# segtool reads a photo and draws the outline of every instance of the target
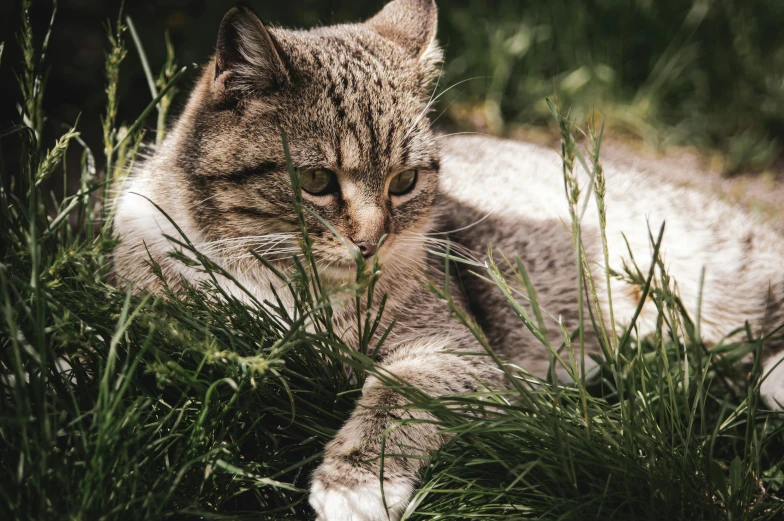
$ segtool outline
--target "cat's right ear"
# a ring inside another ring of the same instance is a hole
[[[435,40],[437,25],[437,8],[434,0],[392,0],[384,6],[382,10],[366,22],[380,34],[399,45],[415,58],[420,59],[437,47]]]
[[[232,8],[224,17],[220,26],[216,48],[214,87],[216,94],[234,96],[247,95],[272,90],[286,82],[288,78],[280,47],[252,9],[241,4]]]

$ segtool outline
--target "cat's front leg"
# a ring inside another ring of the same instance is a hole
[[[419,474],[426,463],[428,454],[439,447],[444,440],[434,424],[429,422],[405,422],[406,418],[427,419],[427,414],[400,408],[407,402],[396,390],[386,387],[376,377],[369,377],[363,389],[363,395],[348,421],[340,430],[334,440],[327,445],[323,462],[313,475],[310,500],[319,521],[395,521],[403,514],[419,481]],[[386,363],[383,368],[403,380],[435,397],[470,391],[476,384],[476,368],[469,358],[443,352],[426,352],[410,347],[403,350],[404,354]],[[382,443],[383,447],[383,498],[382,493]]]

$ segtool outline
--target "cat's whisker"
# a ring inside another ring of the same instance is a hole
[[[220,195],[220,193],[216,193],[212,195],[195,203],[194,206],[200,206],[210,200]]]
[[[431,94],[424,110],[427,111],[429,106],[434,102],[434,98],[437,92],[440,85],[440,82],[443,77],[443,72],[445,61],[442,59],[441,63],[438,76],[436,82],[436,83],[431,92]],[[414,121],[415,126],[418,121]],[[421,115],[416,118],[418,120]],[[408,136],[408,133],[405,135]]]
[[[323,259],[315,264],[319,273],[321,273],[325,272],[333,265],[337,262],[336,260],[328,261],[325,260],[327,259]],[[327,263],[320,267],[318,263],[323,261],[327,261],[325,262]]]
[[[257,241],[260,243],[266,241],[277,241],[296,238],[294,234],[286,234],[274,233],[276,234],[255,235],[249,236],[231,237],[200,243],[197,246],[201,247],[228,243],[245,242],[253,242]]]
[[[404,240],[403,242],[407,244],[416,244],[420,243],[426,246],[438,246],[447,249],[468,253],[475,257],[479,256],[475,251],[457,242],[447,239],[429,236],[424,234],[417,234],[417,238]]]
[[[461,135],[477,135],[486,136],[486,133],[471,131],[465,131],[461,132],[458,132],[438,135],[433,139],[438,140],[443,139],[454,136]]]
[[[424,241],[425,245],[430,247],[437,246],[446,250],[453,250],[459,252],[464,252],[469,253],[474,256],[478,256],[477,252],[471,249],[466,246],[451,240],[447,239],[443,239],[431,237],[426,237]]]
[[[206,255],[218,255],[224,257],[236,256],[251,250],[257,250],[262,249],[266,251],[274,248],[287,239],[279,234],[274,234],[269,236],[258,236],[236,237],[207,242],[195,245],[198,251]]]
[[[249,254],[251,251],[262,257],[271,254],[281,253],[288,252],[297,252],[302,250],[296,246],[281,246],[278,242],[267,246],[266,248],[260,248],[256,247],[248,249]]]
[[[266,261],[269,255],[286,255],[291,256],[290,254],[299,250],[295,248],[290,249],[282,249],[263,254],[254,254],[250,252],[244,254],[238,255],[233,255],[229,257],[234,260],[249,259],[256,258],[257,256],[265,259]]]
[[[429,101],[422,111],[418,115],[404,136],[406,139],[416,127],[419,122],[427,115],[434,104],[445,94],[454,88],[466,82],[478,79],[486,78],[486,76],[478,76],[476,77],[468,78],[457,82],[447,88]]]
[[[441,256],[449,256],[449,258],[460,261],[464,261],[472,263],[481,264],[480,260],[468,255],[456,251],[452,249],[447,250],[442,248],[441,250],[434,248],[428,250],[434,254]]]
[[[430,123],[431,125],[435,124],[446,111],[458,100],[461,94],[462,96],[462,92],[461,92],[446,106],[436,117],[431,119]]]
[[[489,212],[482,217],[476,221],[470,224],[460,228],[447,231],[439,232],[431,232],[425,235],[445,235],[462,231],[469,229],[479,224],[487,219],[493,215],[501,206],[500,200]]]
[[[410,277],[413,268],[422,268],[425,272],[428,266],[426,261],[422,258],[418,256],[410,256],[404,255],[404,248],[396,248],[382,264],[382,273],[385,273],[387,280],[395,280],[398,276],[403,277]],[[402,239],[398,239],[398,244],[404,246],[410,245],[421,246],[421,241],[411,237],[405,237]],[[397,262],[400,260],[404,262]]]
[[[274,252],[267,256],[260,256],[265,260],[269,262],[278,262],[296,257],[299,258],[303,257],[303,254],[299,253],[291,254],[294,253],[278,252]]]
[[[452,257],[459,259],[476,263],[483,264],[483,262],[478,254],[474,251],[460,244],[444,239],[440,239],[429,237],[424,237],[424,240],[410,240],[400,242],[401,245],[417,245],[422,244],[424,249],[443,254],[448,254]]]
[[[432,90],[428,103],[432,101],[434,96],[435,96],[439,86],[440,86],[440,82],[443,77],[443,73],[445,62],[446,61],[442,60],[440,66],[438,76],[435,85]]]
[[[222,250],[224,255],[229,255],[237,257],[252,257],[254,251],[258,255],[263,257],[269,254],[285,253],[299,251],[299,247],[291,246],[287,246],[281,247],[280,245],[285,239],[261,242],[257,243],[250,241],[231,247],[227,247]]]
[[[245,244],[254,244],[259,246],[270,243],[276,243],[287,239],[275,237],[265,238],[241,237],[236,239],[206,243],[210,246],[219,246],[234,247],[241,246]]]

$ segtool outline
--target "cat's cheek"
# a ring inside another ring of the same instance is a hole
[[[409,502],[413,489],[410,485],[403,483],[386,482],[384,486],[384,493],[388,512],[384,505],[379,483],[375,482],[351,487],[330,485],[327,489],[320,481],[316,480],[311,487],[309,501],[317,515],[317,521],[395,521],[399,519]]]

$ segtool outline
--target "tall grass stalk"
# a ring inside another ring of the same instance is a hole
[[[123,34],[126,28],[122,23],[122,11],[124,4],[123,0],[117,20],[113,29],[111,23],[107,23],[106,28],[107,37],[110,45],[109,50],[106,54],[105,70],[106,82],[106,109],[102,121],[104,153],[105,159],[105,181],[103,195],[103,200],[108,201],[108,192],[114,173],[115,159],[118,130],[116,126],[117,111],[119,106],[118,91],[120,67],[127,54],[127,51]]]

